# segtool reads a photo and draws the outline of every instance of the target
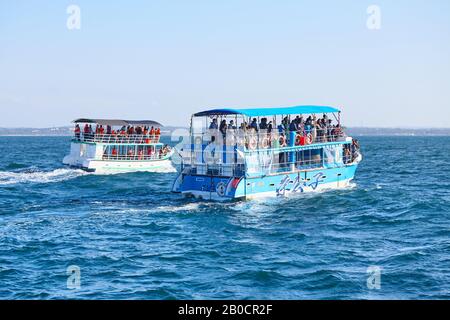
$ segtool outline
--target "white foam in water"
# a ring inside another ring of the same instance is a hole
[[[199,205],[198,203],[189,203],[191,204],[187,204],[180,206],[161,206],[156,208],[156,211],[159,212],[170,212],[189,211],[193,211],[197,209],[198,209]]]
[[[4,185],[33,182],[34,183],[49,183],[62,181],[72,179],[82,175],[89,174],[83,170],[77,169],[56,169],[52,171],[28,171],[18,172],[4,171],[0,171],[0,185]]]

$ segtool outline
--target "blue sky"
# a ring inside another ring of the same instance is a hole
[[[43,127],[69,124],[72,119],[82,117],[141,119],[146,118],[158,120],[169,125],[187,125],[191,113],[213,107],[245,107],[286,106],[302,104],[332,105],[342,107],[344,123],[351,126],[450,127],[450,0],[421,1],[417,0],[375,1],[354,0],[332,1],[203,0],[177,1],[88,1],[84,0],[62,1],[19,1],[0,0],[0,127],[26,126]],[[369,30],[366,25],[368,5],[377,4],[381,10],[381,30]],[[81,30],[68,30],[66,9],[72,3],[81,8]]]

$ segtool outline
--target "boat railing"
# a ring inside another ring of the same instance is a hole
[[[105,154],[102,156],[102,160],[121,161],[146,161],[163,160],[167,158],[167,154],[158,155],[138,155],[140,154],[134,155],[119,155]]]
[[[245,173],[245,164],[223,164],[219,165],[215,164],[208,164],[204,163],[190,164],[184,163],[183,167],[184,169],[184,174],[202,175],[213,176],[242,177]]]
[[[238,130],[229,130],[225,135],[218,131],[210,131],[194,137],[193,143],[209,144],[214,136],[214,141],[219,141],[223,144],[231,146],[235,145],[239,147],[245,147],[246,150],[252,150],[278,148],[289,146],[304,146],[324,143],[345,141],[347,137],[346,133],[342,131],[335,133],[330,132],[313,130],[310,132],[294,133],[291,135],[290,133],[266,132],[262,133],[254,132],[249,132],[243,133]],[[200,138],[200,140],[195,141]]]
[[[126,134],[97,134],[84,133],[80,134],[75,134],[73,140],[78,142],[99,143],[122,144],[155,144],[160,142],[160,135],[138,134],[134,134],[130,135]]]
[[[211,150],[207,151],[201,147],[190,149],[188,145],[182,150],[181,155],[183,162],[183,166],[196,174],[225,176],[260,175],[265,175],[276,174],[298,170],[304,170],[315,169],[325,167],[336,167],[353,163],[357,158],[359,150],[351,150],[352,146],[349,140],[342,140],[341,137],[337,141],[313,146],[301,146],[248,150],[244,148],[239,148],[235,151],[229,151],[225,148],[216,148],[213,153]],[[347,153],[344,151],[348,149]]]

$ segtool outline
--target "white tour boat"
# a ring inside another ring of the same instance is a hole
[[[63,158],[63,163],[72,167],[77,167],[89,172],[102,173],[129,172],[141,171],[156,172],[176,171],[170,159],[174,151],[168,146],[160,142],[161,129],[162,125],[156,121],[146,120],[137,121],[121,120],[93,119],[78,119],[73,121],[75,123],[74,136],[72,140],[70,154]]]

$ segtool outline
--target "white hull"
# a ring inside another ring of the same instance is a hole
[[[134,160],[102,160],[102,148],[95,145],[72,143],[71,148],[71,154],[63,158],[63,164],[73,167],[80,168],[86,171],[101,174],[136,172],[177,172],[170,159]]]
[[[86,171],[90,172],[94,172],[100,174],[122,173],[133,172],[176,172],[176,170],[172,164],[170,160],[141,161],[107,161],[89,160],[85,160],[82,165],[77,164],[73,164],[64,162],[64,164],[74,167],[80,168]]]

